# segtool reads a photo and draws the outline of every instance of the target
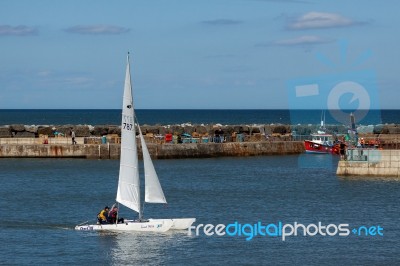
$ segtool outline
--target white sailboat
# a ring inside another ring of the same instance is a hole
[[[138,151],[136,141],[135,119],[132,94],[129,57],[128,52],[122,111],[121,134],[121,153],[120,160],[119,179],[116,200],[119,203],[131,209],[139,214],[138,220],[126,220],[122,223],[108,224],[82,224],[75,227],[76,230],[94,230],[143,231],[164,232],[173,229],[177,229],[181,230],[189,228],[195,220],[195,218],[161,219],[144,219],[141,206],[139,170],[138,163]],[[145,177],[145,202],[150,203],[167,203],[153,164],[149,152],[138,123],[136,123],[139,133],[143,156]]]

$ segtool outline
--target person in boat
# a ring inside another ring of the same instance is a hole
[[[124,218],[118,218],[118,209],[117,207],[113,207],[111,211],[109,212],[108,217],[108,223],[114,224],[118,222],[118,223],[122,223],[124,222]]]
[[[108,222],[109,211],[109,207],[107,206],[102,210],[100,211],[97,217],[98,218],[98,222],[101,224],[107,224]]]

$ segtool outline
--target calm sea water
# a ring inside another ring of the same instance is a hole
[[[344,265],[395,265],[400,263],[400,232],[399,228],[400,208],[400,179],[342,178],[335,176],[337,157],[293,155],[289,156],[278,156],[174,160],[157,160],[155,163],[169,206],[154,204],[145,206],[145,216],[149,218],[196,217],[197,223],[227,224],[237,221],[241,223],[276,223],[280,221],[287,223],[348,223],[352,226],[379,225],[384,228],[384,237],[361,236],[335,237],[290,237],[284,242],[278,237],[267,237],[257,236],[248,242],[242,237],[224,237],[188,236],[186,232],[169,232],[161,234],[143,233],[112,233],[82,232],[73,230],[75,225],[86,220],[94,220],[100,208],[113,203],[115,198],[119,162],[114,160],[48,159],[0,159],[0,207],[2,211],[0,218],[1,233],[0,264],[31,265],[76,265],[144,265],[148,264],[189,265],[283,264]],[[121,216],[133,218],[133,213],[121,207]],[[326,168],[314,168],[321,165]]]
[[[166,110],[137,110],[136,113],[141,125],[147,124],[151,125],[158,124],[178,124],[190,122],[194,124],[208,124],[212,123],[231,124],[268,124],[272,123],[293,124],[319,124],[321,119],[321,110],[173,110],[170,109]],[[18,124],[33,125],[48,125],[81,124],[97,125],[106,124],[111,124],[116,125],[120,123],[121,115],[121,110],[36,110],[6,110],[4,109],[0,111],[0,125]],[[363,120],[356,122],[366,125],[384,123],[395,123],[400,124],[400,110],[370,110]],[[331,113],[326,111],[326,124],[339,124],[334,118],[336,110]],[[350,114],[350,111],[345,112]]]

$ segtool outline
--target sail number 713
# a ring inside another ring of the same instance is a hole
[[[129,123],[123,123],[123,129],[132,130],[132,127],[133,125]]]

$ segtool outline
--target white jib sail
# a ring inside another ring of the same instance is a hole
[[[139,125],[138,126],[142,149],[144,165],[145,181],[145,202],[152,203],[167,203],[161,186],[151,158],[146,144]]]
[[[132,92],[129,59],[129,53],[128,55],[124,91],[122,112],[121,135],[121,150],[120,161],[119,180],[116,201],[131,209],[140,213],[140,187],[138,162],[135,127],[134,120],[134,112],[132,96]]]

